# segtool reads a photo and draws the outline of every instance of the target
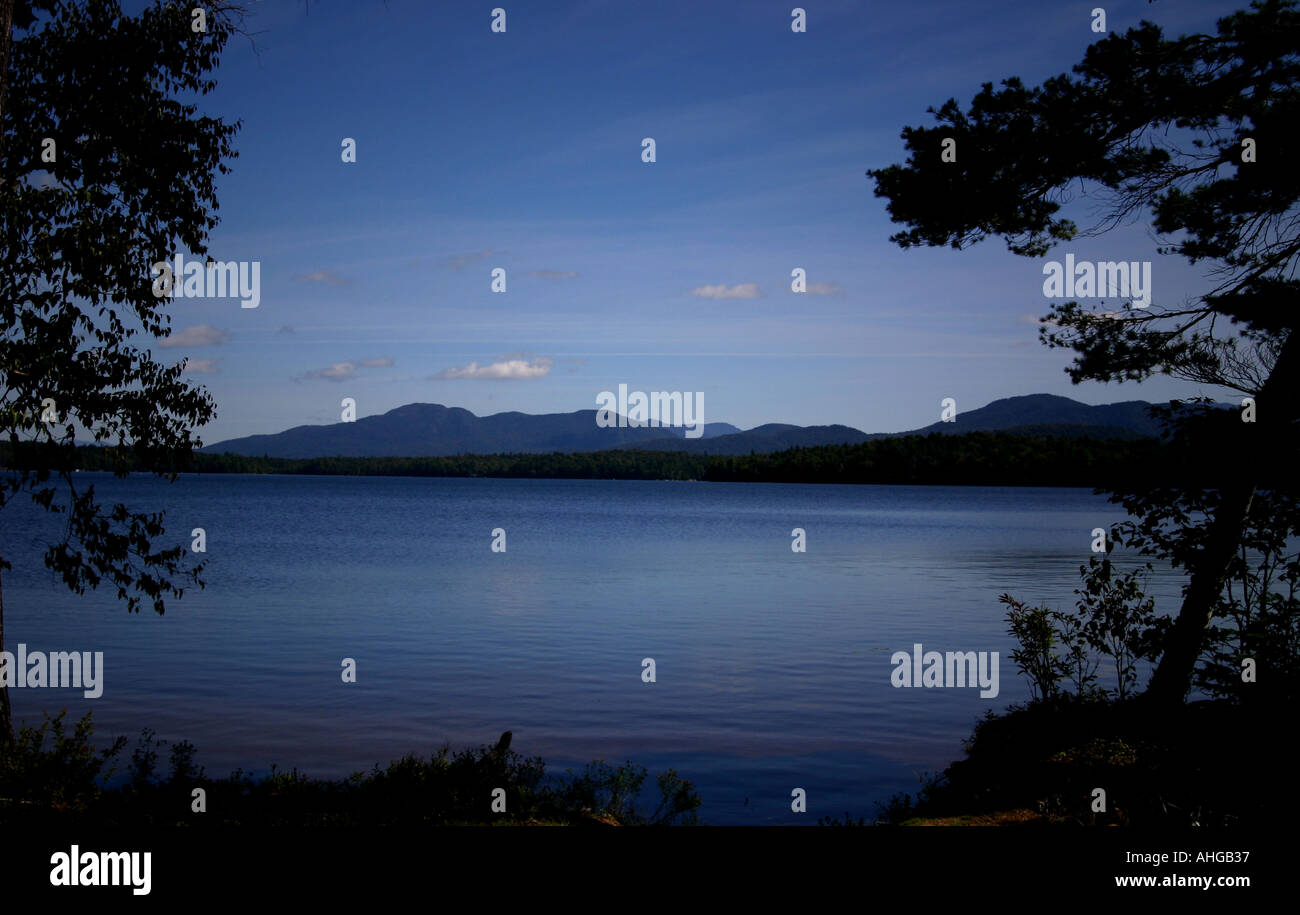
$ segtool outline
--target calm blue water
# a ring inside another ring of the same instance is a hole
[[[79,475],[77,483],[138,509],[167,510],[168,543],[189,545],[192,527],[207,531],[207,587],[170,604],[166,614],[127,614],[110,589],[74,596],[40,564],[44,545],[58,538],[58,520],[21,502],[4,509],[0,553],[15,564],[3,581],[7,649],[104,651],[105,694],[89,701],[75,689],[11,689],[15,717],[34,724],[43,710],[94,711],[99,738],[153,728],[161,739],[192,741],[209,774],[294,766],[316,775],[342,775],[416,751],[489,742],[513,729],[514,748],[561,770],[597,758],[676,768],[704,797],[703,820],[715,823],[813,823],[822,815],[872,816],[876,804],[961,755],[961,742],[982,712],[1028,698],[1011,661],[999,593],[1068,608],[1094,527],[1107,527],[1123,513],[1089,490],[587,481],[240,476],[187,476],[170,485],[147,476]],[[1001,693],[983,700],[975,689],[894,689],[889,655],[916,642],[937,650],[1001,652]],[[1154,583],[1160,609],[1171,612],[1180,581],[1170,576]],[[794,786],[808,790],[808,814],[789,811]],[[358,683],[341,682],[340,661],[356,658]],[[791,552],[791,529],[807,530],[807,553]],[[507,531],[507,553],[491,553],[491,530]],[[657,683],[641,682],[641,660],[656,659]]]

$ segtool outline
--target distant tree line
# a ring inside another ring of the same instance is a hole
[[[736,456],[701,455],[667,451],[614,450],[577,453],[468,455],[437,457],[336,457],[291,459],[197,452],[175,466],[176,472],[271,474],[578,479],[678,480],[683,481],[966,485],[1101,486],[1121,480],[1130,485],[1147,481],[1169,485],[1171,475],[1193,485],[1240,456],[1206,449],[1196,461],[1172,461],[1166,444],[1154,439],[1124,440],[976,432],[962,435],[933,434],[880,439],[858,444],[791,448],[782,452]],[[133,471],[141,462],[129,449],[87,445],[76,450],[74,471]],[[7,467],[39,466],[68,455],[43,454],[43,443],[0,444],[0,462]]]

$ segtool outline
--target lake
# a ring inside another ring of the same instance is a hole
[[[167,543],[190,545],[193,527],[206,531],[206,590],[190,590],[161,617],[149,609],[129,615],[109,587],[75,596],[40,563],[44,546],[59,537],[58,520],[22,500],[4,510],[0,552],[15,565],[3,579],[6,649],[104,651],[103,696],[87,700],[75,689],[10,689],[15,719],[37,724],[43,710],[95,715],[98,739],[153,728],[161,739],[191,741],[210,776],[239,767],[264,775],[271,764],[336,777],[414,752],[492,742],[511,729],[514,748],[559,770],[595,759],[677,769],[703,796],[702,820],[717,824],[814,823],[822,815],[872,816],[876,805],[961,756],[961,741],[983,713],[1029,697],[1012,663],[1000,593],[1068,609],[1095,527],[1110,527],[1124,512],[1089,490],[1059,489],[229,475],[186,475],[171,485],[151,477],[81,473],[76,483],[134,508],[167,511]],[[978,688],[894,688],[890,656],[919,642],[926,650],[1000,652],[1000,691],[983,699]],[[1180,578],[1168,572],[1151,586],[1161,612],[1176,611]],[[790,811],[791,789],[807,790],[808,813]],[[343,658],[356,661],[357,683],[342,682]],[[793,528],[806,531],[806,552],[791,551]],[[495,528],[504,528],[506,552],[491,551]],[[654,658],[656,682],[642,682],[645,658]]]

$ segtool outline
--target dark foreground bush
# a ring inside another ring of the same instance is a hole
[[[186,742],[170,745],[168,773],[158,772],[160,751],[168,746],[145,730],[119,784],[113,786],[114,764],[127,743],[124,738],[99,751],[92,744],[93,728],[89,714],[67,735],[62,712],[36,728],[23,728],[9,747],[0,747],[0,822],[35,822],[44,826],[65,822],[81,825],[306,826],[491,825],[663,825],[695,823],[700,800],[691,785],[670,769],[656,777],[657,803],[643,810],[647,770],[629,763],[616,767],[597,760],[580,772],[549,777],[541,758],[526,758],[510,749],[508,733],[497,744],[453,752],[445,746],[427,758],[409,755],[382,767],[339,780],[321,779],[272,767],[269,777],[256,778],[239,770],[222,779],[209,778],[194,762],[195,748]]]
[[[919,798],[897,797],[883,809],[880,822],[951,824],[1056,824],[1160,826],[1267,826],[1289,822],[1300,806],[1288,766],[1290,731],[1286,718],[1223,701],[1194,702],[1180,708],[1153,711],[1140,700],[1119,704],[1068,697],[1052,702],[1038,701],[980,721],[966,747],[966,758],[956,762],[924,788]]]

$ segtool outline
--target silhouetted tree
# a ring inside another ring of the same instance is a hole
[[[0,508],[25,491],[40,507],[65,515],[64,538],[46,551],[43,561],[75,592],[109,582],[133,612],[146,599],[162,614],[166,596],[184,593],[178,582],[198,582],[200,567],[188,567],[184,547],[157,548],[163,516],[134,512],[124,504],[100,505],[92,488],[76,485],[76,434],[108,444],[115,469],[170,470],[194,449],[191,430],[212,418],[214,403],[205,391],[182,380],[183,365],[162,365],[143,344],[170,332],[165,299],[154,296],[149,266],[182,248],[202,256],[216,219],[215,177],[234,153],[230,142],[238,125],[203,116],[187,98],[210,92],[220,51],[242,22],[238,5],[205,3],[206,31],[194,31],[191,4],[157,2],[131,17],[114,1],[10,0],[0,7],[5,67],[0,72],[0,421],[0,436],[13,447],[27,443],[25,462],[0,474]],[[0,742],[13,735],[7,692],[0,689]]]
[[[1297,381],[1300,343],[1292,333],[1300,310],[1300,283],[1293,276],[1300,250],[1296,124],[1300,118],[1300,15],[1293,0],[1266,0],[1218,21],[1217,32],[1169,39],[1151,22],[1095,42],[1074,70],[1029,89],[1016,77],[984,85],[966,112],[952,98],[935,111],[938,126],[904,128],[907,163],[868,171],[893,220],[908,227],[890,239],[902,247],[948,245],[960,249],[991,236],[1002,236],[1012,253],[1038,258],[1059,244],[1149,214],[1155,232],[1172,241],[1161,251],[1213,266],[1213,286],[1193,302],[1101,311],[1070,303],[1053,307],[1040,330],[1044,343],[1073,349],[1072,381],[1142,380],[1158,373],[1233,389],[1256,399],[1257,423],[1249,424],[1219,410],[1187,446],[1229,439],[1240,460],[1219,475],[1206,521],[1181,520],[1182,535],[1196,549],[1186,557],[1191,580],[1147,695],[1162,702],[1181,702],[1186,695],[1205,635],[1247,526],[1257,486],[1296,459]],[[1072,192],[1108,203],[1101,223],[1084,230],[1060,213]],[[956,161],[943,161],[943,140],[956,140]]]

